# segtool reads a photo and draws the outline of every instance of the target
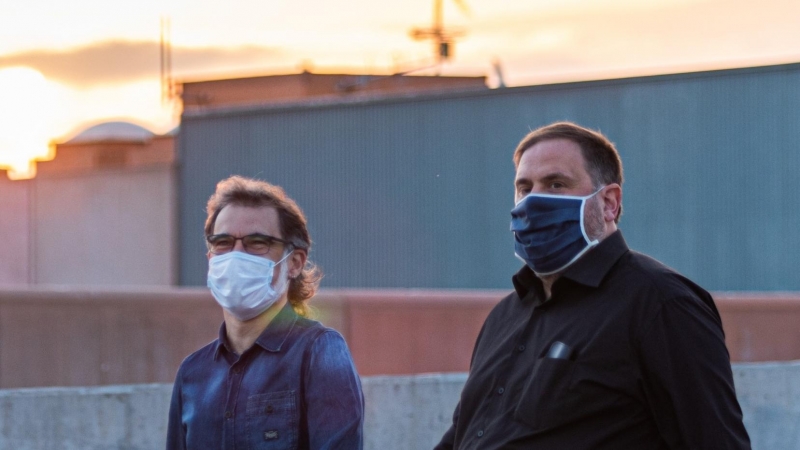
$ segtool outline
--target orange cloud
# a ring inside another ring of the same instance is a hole
[[[26,51],[0,57],[0,67],[26,66],[39,71],[46,77],[76,87],[85,88],[99,85],[120,84],[159,76],[159,42],[145,41],[128,41],[112,40],[61,51],[43,49]],[[203,48],[181,47],[173,47],[173,69],[177,72],[199,72],[257,65],[272,60],[282,55],[279,49],[251,45],[232,48],[207,47]]]

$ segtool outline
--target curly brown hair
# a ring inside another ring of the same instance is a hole
[[[206,237],[213,234],[216,218],[224,207],[232,204],[249,207],[260,207],[267,206],[275,208],[278,214],[282,238],[290,242],[295,249],[301,250],[308,254],[312,242],[307,227],[307,221],[301,209],[285,192],[282,188],[264,181],[237,176],[232,176],[219,182],[214,193],[209,199],[207,205],[207,217],[204,228]],[[306,317],[311,313],[307,302],[316,294],[322,274],[316,265],[307,260],[306,265],[298,276],[290,280],[288,291],[288,301],[299,315]]]

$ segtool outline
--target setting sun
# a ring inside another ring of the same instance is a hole
[[[35,160],[49,157],[48,139],[63,142],[80,130],[102,121],[134,121],[159,134],[178,126],[181,103],[162,100],[161,43],[163,18],[170,24],[165,34],[170,50],[169,78],[176,82],[297,73],[303,70],[319,73],[388,74],[414,70],[414,74],[486,76],[489,86],[517,86],[793,63],[800,61],[799,0],[765,0],[761,3],[725,0],[526,0],[442,0],[442,26],[460,36],[451,50],[453,55],[443,66],[427,72],[418,69],[431,68],[436,57],[431,42],[411,39],[410,30],[431,27],[433,0],[381,1],[370,0],[287,2],[244,0],[235,3],[145,0],[123,4],[93,0],[79,0],[58,8],[42,8],[42,2],[0,2],[0,173],[7,167],[9,178],[26,178],[35,175]]]
[[[8,178],[15,179],[29,178],[35,176],[35,165],[32,161],[52,158],[52,152],[49,144],[54,103],[54,96],[50,84],[40,72],[22,66],[0,70],[0,122],[3,130],[0,134],[0,169],[8,169]]]

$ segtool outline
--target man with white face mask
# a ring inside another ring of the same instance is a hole
[[[208,203],[208,216],[205,227],[209,266],[207,284],[213,296],[222,307],[224,320],[217,340],[187,357],[178,371],[170,410],[167,449],[244,448],[318,449],[358,449],[362,448],[363,398],[359,379],[346,344],[339,333],[307,318],[307,303],[316,291],[320,276],[318,270],[306,260],[311,242],[302,210],[280,188],[265,182],[235,176],[220,182]]]
[[[510,213],[515,255],[525,264],[512,279],[515,290],[492,309],[475,344],[469,375],[449,429],[435,449],[571,449],[749,449],[750,445],[736,396],[720,318],[711,296],[699,286],[651,258],[628,249],[617,224],[622,210],[622,165],[614,145],[601,134],[564,121],[535,130],[522,139],[515,152],[515,204]]]

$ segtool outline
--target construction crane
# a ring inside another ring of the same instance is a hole
[[[451,57],[453,52],[453,47],[455,39],[465,34],[464,30],[450,29],[445,29],[443,22],[443,0],[434,0],[433,23],[431,27],[427,28],[415,28],[410,31],[410,36],[416,40],[429,40],[434,42],[434,52],[437,63],[440,65]],[[453,0],[465,13],[468,13],[468,6],[461,0]]]

